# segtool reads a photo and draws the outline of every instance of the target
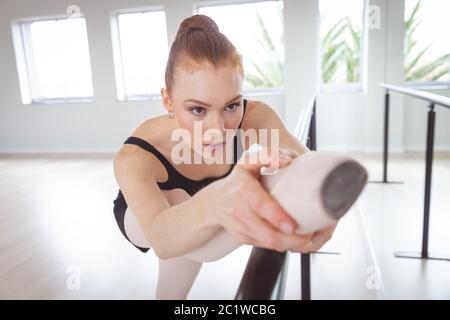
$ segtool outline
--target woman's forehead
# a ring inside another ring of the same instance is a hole
[[[234,80],[238,80],[241,78],[237,69],[229,64],[222,66],[215,67],[209,64],[205,64],[198,65],[196,68],[191,67],[187,68],[182,67],[178,68],[175,73],[175,79],[180,81],[191,82],[209,80],[213,82],[220,82],[220,81],[233,79]]]
[[[236,70],[230,66],[226,68],[203,68],[190,72],[186,70],[184,71],[180,69],[175,80],[174,93],[178,100],[182,98],[183,102],[187,99],[193,99],[201,101],[213,103],[222,102],[226,102],[240,94],[242,90],[242,78]]]

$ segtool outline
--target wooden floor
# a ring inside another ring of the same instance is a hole
[[[118,191],[113,175],[111,155],[0,155],[0,299],[153,299],[158,268],[157,259],[152,251],[143,254],[127,242],[119,231],[112,213],[113,203]],[[337,255],[316,254],[312,256],[312,299],[450,299],[450,262],[442,261],[399,259],[392,256],[395,250],[420,250],[423,201],[424,161],[423,154],[403,154],[390,157],[389,179],[404,182],[403,184],[368,184],[359,200],[340,223],[333,238],[323,249],[341,254]],[[189,299],[232,299],[236,291],[251,248],[245,245],[219,261],[204,265],[189,295]],[[450,255],[450,154],[435,155],[433,174],[430,237],[430,251]],[[290,254],[285,295],[286,299],[300,299],[300,267],[298,254]],[[381,176],[381,155],[352,154],[368,167],[370,180],[379,180]]]

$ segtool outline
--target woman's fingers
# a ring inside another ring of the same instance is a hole
[[[290,250],[304,253],[316,251],[326,242],[330,239],[336,226],[334,225],[314,233],[303,235],[294,234],[294,231],[297,227],[297,223],[278,203],[262,185],[259,180],[263,168],[268,170],[266,174],[276,174],[277,169],[288,165],[299,155],[292,149],[273,149],[267,148],[252,154],[245,154],[239,161],[234,174],[240,179],[240,184],[237,188],[239,196],[237,200],[243,205],[236,205],[232,215],[230,215],[229,229],[233,231],[234,236],[241,242],[261,247],[282,251]]]
[[[248,180],[242,186],[241,193],[242,201],[249,205],[250,209],[266,220],[275,228],[286,234],[292,234],[297,226],[294,220],[262,186],[258,180]]]
[[[276,231],[270,224],[247,210],[247,212],[241,211],[237,212],[235,217],[241,224],[245,225],[252,237],[255,241],[254,246],[269,248],[281,251],[283,246],[282,239],[278,236],[282,233]]]
[[[292,159],[294,159],[300,155],[294,150],[290,148],[281,148],[280,151],[281,154],[290,157]]]
[[[279,169],[287,166],[291,164],[292,162],[298,155],[294,150],[287,148],[280,148],[282,149],[278,149],[278,153],[274,152],[271,153],[271,161],[270,165],[261,168],[260,173],[262,175],[273,175],[277,173]]]
[[[309,252],[315,252],[319,250],[324,244],[330,240],[336,228],[337,224],[335,222],[335,224],[315,232],[312,234],[310,243],[308,248]]]
[[[242,168],[257,178],[262,174],[275,174],[278,168],[284,167],[291,163],[293,159],[297,156],[296,152],[291,149],[285,148],[273,148],[268,147],[262,148],[256,152],[245,152],[238,162],[238,167]]]
[[[246,151],[238,161],[237,166],[238,167],[243,169],[249,173],[254,177],[257,178],[259,177],[261,168],[264,167],[273,166],[277,156],[272,150],[271,148],[264,148],[256,152],[252,152]]]
[[[263,219],[253,212],[252,213],[249,207],[249,210],[243,210],[236,213],[235,218],[240,221],[244,225],[246,225],[246,229],[250,231],[251,237],[257,242],[253,245],[273,249],[278,251],[297,250],[306,250],[307,245],[310,243],[311,235],[306,235],[306,236],[294,234],[284,234],[275,229],[264,219]]]

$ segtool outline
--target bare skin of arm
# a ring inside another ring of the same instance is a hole
[[[118,183],[128,204],[134,213],[149,243],[159,258],[166,259],[186,254],[197,248],[213,237],[224,226],[235,238],[242,239],[246,237],[253,239],[251,244],[274,249],[291,249],[301,247],[306,240],[301,236],[284,233],[280,231],[282,222],[290,225],[289,231],[296,225],[293,220],[262,187],[258,180],[259,167],[270,165],[274,159],[261,157],[260,163],[249,165],[237,165],[228,177],[215,181],[195,194],[192,198],[174,206],[170,206],[156,183],[154,167],[146,154],[137,150],[132,152],[119,152],[114,159],[114,172]],[[234,213],[239,209],[240,213],[245,210],[259,220],[263,220],[272,226],[263,230],[256,230],[257,235],[248,235],[241,224],[234,218]],[[280,166],[287,165],[290,160],[286,159]],[[276,241],[266,242],[267,237]]]
[[[114,171],[115,177],[128,205],[134,213],[143,231],[148,242],[160,258],[168,258],[172,256],[180,255],[201,244],[214,234],[220,228],[211,223],[204,211],[199,208],[202,201],[200,195],[194,197],[175,206],[170,206],[157,184],[155,164],[146,153],[135,148],[128,148],[118,152],[114,159]]]

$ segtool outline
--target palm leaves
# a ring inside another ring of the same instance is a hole
[[[450,53],[445,54],[432,61],[426,63],[422,63],[422,59],[425,54],[434,43],[431,43],[421,50],[417,52],[414,50],[417,45],[417,41],[414,37],[414,33],[421,23],[417,16],[421,8],[421,1],[419,0],[416,4],[410,15],[405,22],[405,64],[404,68],[405,76],[405,80],[409,81],[422,80],[427,80],[438,81],[443,79],[449,72]]]
[[[331,27],[322,38],[322,79],[323,83],[354,82],[358,82],[360,77],[360,30],[354,27],[351,21],[348,17],[344,17]]]
[[[326,33],[322,39],[322,79],[323,83],[358,82],[360,78],[360,58],[361,54],[360,37],[361,31],[354,27],[350,19],[345,17],[332,26]],[[417,52],[417,40],[413,37],[421,22],[418,17],[421,7],[421,0],[418,0],[410,15],[405,21],[405,64],[404,68],[405,72],[405,80],[409,81],[418,80],[428,80],[437,81],[441,80],[448,75],[450,67],[449,63],[450,59],[450,53],[446,53],[434,60],[426,63],[422,62],[424,56],[432,46],[433,42]]]
[[[259,51],[264,53],[264,57],[260,56],[254,59],[248,58],[247,61],[251,66],[253,68],[246,72],[245,86],[248,88],[267,88],[280,87],[284,86],[284,67],[283,38],[275,39],[271,37],[265,24],[259,13],[256,12],[257,16],[258,30],[256,37],[260,46]],[[277,6],[277,15],[280,24],[282,23],[283,13],[282,2],[279,2]]]

